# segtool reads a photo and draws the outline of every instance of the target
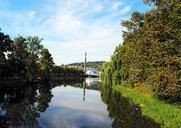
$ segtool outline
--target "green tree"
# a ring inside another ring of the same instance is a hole
[[[5,77],[7,77],[8,73],[8,71],[9,65],[8,65],[6,56],[7,52],[10,52],[11,50],[11,46],[12,42],[13,42],[9,36],[10,35],[5,35],[4,33],[0,31],[0,80],[4,78]]]
[[[29,54],[28,53],[27,64],[27,78],[28,76],[29,80],[36,79],[38,76],[40,71],[39,70],[39,60],[40,52],[43,48],[43,44],[42,46],[41,43],[43,39],[38,37],[39,36],[33,36],[35,37],[30,36],[26,38],[27,42],[27,50]]]
[[[133,86],[138,84],[144,86],[151,86],[155,90],[157,95],[161,98],[171,101],[180,101],[181,97],[181,93],[180,68],[181,63],[180,59],[181,53],[181,22],[180,17],[181,11],[180,0],[146,0],[143,2],[150,3],[154,2],[156,7],[151,10],[147,12],[142,14],[138,12],[133,13],[130,20],[123,21],[122,24],[125,28],[125,31],[123,31],[123,38],[124,40],[122,46],[124,52],[120,52],[123,50],[121,48],[117,47],[112,57],[110,62],[104,67],[102,75],[105,79],[108,75],[110,80],[115,84],[123,81],[121,76],[119,70],[126,71],[128,76],[127,82],[132,84]]]
[[[46,70],[51,70],[54,65],[53,59],[51,55],[48,50],[49,49],[45,49],[45,48],[41,50],[40,55],[41,56],[40,59],[40,69],[44,71],[44,70],[48,69]]]
[[[27,59],[28,55],[27,48],[27,43],[25,38],[21,36],[20,36],[16,38],[15,37],[14,42],[12,46],[12,51],[10,55],[9,56],[9,62],[11,66],[11,70],[12,69],[11,71],[15,74],[13,75],[16,75],[22,78],[25,78],[25,74],[27,73],[26,68]]]
[[[41,43],[43,39],[44,38],[40,38],[37,36],[32,36],[34,37],[30,36],[26,38],[27,42],[28,52],[29,52],[31,57],[37,61],[38,61],[38,55],[39,55],[41,50],[43,49],[43,45]]]

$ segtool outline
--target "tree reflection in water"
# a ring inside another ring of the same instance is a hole
[[[16,86],[10,87],[0,87],[0,128],[15,127],[38,128],[40,128],[39,124],[37,119],[40,117],[40,113],[45,112],[49,105],[53,96],[51,91],[54,87],[59,86],[68,86],[66,85],[73,86],[79,88],[83,88],[83,96],[85,96],[86,91],[84,90],[87,89],[98,90],[99,88],[98,84],[89,86],[85,84],[85,79],[81,78],[63,79],[54,81],[49,84],[32,84],[27,86],[25,85],[20,87]],[[113,91],[107,87],[102,87],[101,90],[101,97],[103,101],[107,104],[107,109],[109,113],[109,117],[113,119],[112,128],[158,128],[161,126],[155,123],[154,121],[147,117],[141,115],[141,111],[139,106],[134,104],[129,100],[121,96],[120,94]],[[84,99],[85,97],[83,97],[83,101]]]
[[[101,95],[103,102],[105,102],[107,105],[107,109],[109,113],[109,116],[113,119],[112,128],[160,128],[160,124],[155,123],[153,120],[141,114],[141,110],[139,106],[138,105],[134,105],[129,99],[127,99],[111,89],[111,86],[110,88],[106,87],[102,87],[101,90]]]
[[[40,117],[40,112],[44,112],[48,106],[48,104],[50,101],[53,95],[51,93],[51,88],[50,84],[45,84],[47,85],[29,85],[28,88],[25,84],[24,87],[22,87],[14,86],[10,88],[5,87],[1,87],[0,92],[0,124],[1,128],[14,127],[39,127],[38,123],[37,118]]]
[[[67,85],[76,87],[81,88],[83,88],[83,83],[85,80],[85,78],[62,78],[57,80],[51,81],[51,85],[50,83],[43,84],[39,84],[19,85],[15,85],[7,87],[5,86],[1,86],[0,89],[0,124],[1,128],[14,127],[26,127],[30,128],[34,127],[36,128],[40,128],[39,124],[38,123],[37,118],[39,118],[41,112],[45,112],[48,107],[52,97],[53,97],[51,90],[55,87],[60,86],[67,86]],[[96,86],[91,86],[89,87],[97,91],[98,87]]]

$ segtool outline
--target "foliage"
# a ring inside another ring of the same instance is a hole
[[[29,80],[30,81],[35,80],[39,77],[41,77],[40,69],[44,70],[45,69],[49,71],[54,66],[53,57],[52,59],[51,55],[47,49],[43,49],[43,45],[41,43],[43,39],[38,37],[39,36],[30,36],[26,38],[19,36],[17,37],[13,40],[10,39],[9,35],[5,35],[4,33],[0,32],[0,80],[5,79],[15,79],[13,78]]]
[[[9,53],[8,59],[9,63],[11,66],[11,74],[13,73],[20,77],[24,78],[27,71],[26,68],[26,64],[28,55],[27,48],[27,44],[26,39],[21,36],[20,36],[16,38],[15,37],[14,42],[12,46],[12,50],[10,55]]]
[[[10,35],[5,35],[4,33],[0,31],[0,80],[5,78],[5,76],[6,78],[8,74],[8,70],[9,66],[7,62],[6,56],[7,52],[11,51],[11,46],[12,42],[13,42],[9,36]]]
[[[116,49],[113,56],[112,55],[111,61],[106,63],[102,66],[101,77],[103,81],[103,82],[105,85],[120,84],[122,82],[127,80],[128,78],[128,73],[125,69],[123,65],[123,58],[122,54],[123,55],[125,51],[125,48],[120,45],[116,48]]]
[[[39,75],[40,69],[39,64],[39,60],[40,52],[43,48],[43,44],[42,46],[41,43],[43,39],[36,36],[32,37],[30,36],[26,38],[27,42],[27,50],[29,54],[28,53],[27,69],[29,72],[27,74],[29,80],[33,80],[33,79],[38,77]]]
[[[40,66],[41,70],[45,70],[46,69],[51,70],[52,69],[54,64],[53,59],[51,55],[48,50],[49,49],[42,49],[40,53],[41,57],[40,58]]]
[[[84,71],[82,69],[76,68],[65,66],[54,66],[52,69],[52,76],[55,77],[63,77],[70,76],[68,77],[74,76],[72,77],[80,76],[84,76]]]
[[[133,87],[137,84],[140,84],[144,86],[151,86],[153,91],[156,91],[158,97],[173,102],[181,102],[181,94],[180,67],[181,63],[180,59],[181,53],[181,19],[180,21],[181,7],[177,5],[181,2],[177,0],[174,1],[170,0],[145,0],[146,3],[154,2],[156,7],[153,9],[145,13],[134,12],[129,20],[122,21],[122,25],[125,27],[125,31],[123,31],[123,36],[124,40],[122,44],[117,47],[112,57],[110,62],[103,66],[102,73],[102,77],[103,81],[107,81],[104,78],[108,76],[110,77],[107,84],[112,84],[127,83]],[[125,77],[122,75],[125,74]]]
[[[97,69],[97,71],[101,71],[101,67],[104,62],[105,61],[90,61],[86,63],[86,67],[93,68]],[[77,67],[82,68],[83,70],[84,66],[84,62],[79,62],[75,63],[69,64],[66,66]]]

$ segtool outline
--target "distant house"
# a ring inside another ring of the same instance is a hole
[[[86,72],[87,75],[93,75],[97,74],[97,70],[94,68],[88,68],[88,70]]]

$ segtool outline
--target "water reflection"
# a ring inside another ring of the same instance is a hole
[[[112,128],[160,128],[160,124],[155,123],[153,120],[141,114],[141,110],[139,106],[138,105],[134,105],[131,101],[132,100],[127,99],[124,97],[123,97],[118,93],[112,90],[110,86],[109,88],[102,87],[101,90],[101,95],[102,99],[107,105],[107,109],[109,112],[109,117],[113,119]]]
[[[55,87],[64,85],[62,86],[70,86],[80,88],[84,88],[84,86],[86,86],[86,89],[99,90],[100,80],[99,78],[80,78],[74,77],[66,78],[68,77],[64,77],[60,78],[54,78],[52,82],[52,85]],[[84,85],[85,83],[86,85]]]
[[[10,128],[14,127],[23,128],[112,128],[156,128],[161,126],[156,124],[150,119],[141,115],[140,109],[137,105],[133,105],[128,99],[126,99],[119,94],[113,91],[109,88],[101,88],[101,94],[99,90],[100,84],[98,79],[72,78],[55,78],[51,83],[41,84],[35,84],[7,87],[0,86],[0,128]]]
[[[48,102],[49,103],[52,96],[50,89],[51,89],[49,84],[45,85],[32,85],[34,84],[26,86],[26,85],[19,87],[17,86],[19,85],[15,85],[12,87],[6,88],[8,87],[2,87],[1,85],[0,94],[0,124],[1,128],[14,127],[39,127],[39,126],[37,119],[35,119],[40,117],[40,112],[44,112],[48,106]]]
[[[3,128],[11,127],[30,128],[48,128],[81,127],[102,128],[102,127],[106,128],[110,128],[111,120],[108,115],[105,104],[101,100],[99,91],[93,91],[98,89],[98,85],[87,83],[84,78],[64,78],[66,79],[55,80],[50,83],[44,84],[34,84],[24,85],[18,86],[20,85],[16,85],[9,87],[5,86],[5,87],[0,86],[0,127]]]
[[[70,86],[60,86],[62,87],[57,87],[52,90],[53,94],[55,94],[50,104],[51,107],[48,108],[46,112],[41,115],[43,117],[38,121],[41,122],[41,127],[50,128],[48,127],[57,128],[86,128],[111,128],[111,126],[112,120],[108,117],[108,113],[106,110],[106,106],[101,100],[99,91],[97,91],[86,89],[86,94],[85,92],[86,97],[85,101],[82,100],[83,96],[83,88],[77,88]],[[45,126],[42,122],[47,122]]]
[[[87,84],[84,80],[83,85],[83,101],[85,101],[85,93]]]
[[[85,81],[88,87],[89,86],[96,86],[100,83],[100,79],[98,78],[86,78]]]

